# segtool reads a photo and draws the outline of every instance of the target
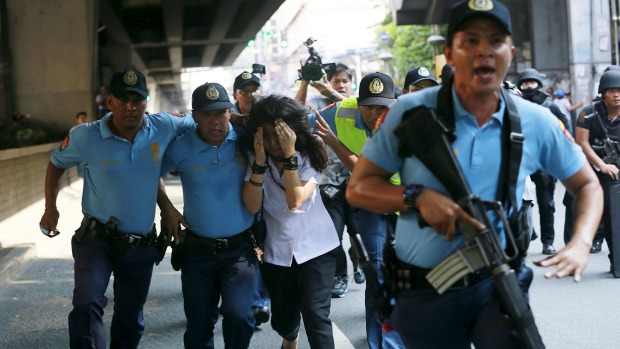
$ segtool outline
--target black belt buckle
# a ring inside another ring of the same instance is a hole
[[[223,251],[227,249],[228,247],[228,239],[215,239],[215,241],[214,248],[215,252]]]

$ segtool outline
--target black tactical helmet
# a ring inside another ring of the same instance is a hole
[[[539,84],[538,88],[542,88],[543,87],[542,78],[539,72],[535,69],[531,68],[527,68],[522,71],[519,76],[517,83],[518,88],[521,89],[521,85],[523,82],[530,81],[535,81]]]
[[[600,79],[598,91],[599,94],[602,94],[609,89],[616,88],[620,88],[620,70],[609,70],[604,72]]]

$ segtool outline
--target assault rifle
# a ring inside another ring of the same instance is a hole
[[[524,348],[545,348],[535,323],[532,312],[523,295],[515,272],[507,263],[518,255],[508,256],[501,246],[496,229],[487,212],[494,212],[502,221],[508,242],[512,247],[511,251],[517,251],[516,243],[500,202],[488,202],[473,194],[453,151],[449,140],[453,140],[454,136],[440,120],[432,109],[422,106],[407,111],[403,116],[403,120],[394,132],[400,139],[399,155],[404,156],[415,155],[440,181],[454,200],[466,212],[485,225],[485,230],[478,231],[471,226],[458,221],[458,227],[465,239],[465,245],[429,272],[426,277],[440,295],[457,281],[471,273],[490,273],[502,307],[506,312],[518,334]],[[510,135],[516,138],[520,135]]]
[[[366,286],[376,304],[378,313],[381,321],[385,322],[391,313],[392,309],[392,306],[390,302],[390,296],[386,295],[385,291],[386,291],[379,281],[377,273],[368,259],[368,255],[363,243],[359,234],[355,233],[356,234],[350,234],[350,240],[352,249],[356,258],[366,277]]]
[[[590,119],[592,118],[596,119],[598,126],[603,137],[602,141],[603,145],[601,148],[601,146],[593,145],[592,147],[598,154],[602,154],[602,160],[607,164],[612,164],[620,168],[620,144],[616,141],[614,141],[609,138],[606,126],[604,125],[598,112],[595,110],[592,114],[585,116],[586,119]]]

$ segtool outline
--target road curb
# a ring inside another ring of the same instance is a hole
[[[0,284],[4,284],[11,280],[14,275],[19,272],[25,263],[35,257],[35,244],[21,244],[0,249]]]

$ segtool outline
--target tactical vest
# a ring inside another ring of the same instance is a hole
[[[361,130],[355,127],[358,113],[357,98],[349,98],[342,101],[338,106],[335,115],[336,132],[340,141],[347,146],[346,147],[359,157],[362,148],[366,141],[367,137],[365,130]]]
[[[607,111],[602,102],[594,102],[590,108],[586,107],[583,112],[587,113],[589,112],[593,113],[596,111],[599,115],[592,115],[590,118],[600,117],[601,122],[605,127],[609,138],[614,141],[620,142],[620,122],[616,120],[612,124],[609,120]],[[590,119],[588,125],[590,134],[589,139],[590,144],[597,146],[602,146],[605,135],[600,128],[597,120]],[[601,156],[601,153],[595,149],[597,155]]]
[[[337,107],[335,118],[336,132],[340,141],[351,151],[358,156],[361,154],[361,151],[368,137],[365,130],[362,130],[356,127],[356,123],[358,112],[357,98],[353,97],[341,101]],[[398,173],[395,173],[390,180],[394,185],[400,185],[400,178]]]

